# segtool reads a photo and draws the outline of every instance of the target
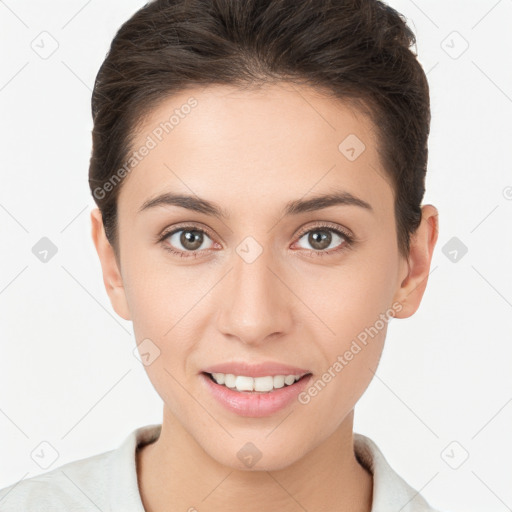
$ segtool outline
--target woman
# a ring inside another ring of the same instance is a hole
[[[116,313],[133,323],[140,358],[163,403],[163,424],[139,427],[115,450],[76,461],[3,490],[2,510],[228,511],[432,511],[427,502],[394,471],[373,441],[353,432],[354,407],[371,380],[380,360],[389,320],[413,316],[424,294],[438,231],[437,209],[423,204],[430,118],[427,77],[410,49],[415,37],[396,11],[376,0],[158,0],[149,2],[119,29],[97,77],[92,99],[94,125],[89,177],[91,191],[98,207],[91,212],[93,240],[101,262],[104,284]]]

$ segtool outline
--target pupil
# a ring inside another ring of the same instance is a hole
[[[312,246],[320,250],[324,249],[330,245],[332,236],[329,231],[320,231],[318,230],[310,233],[309,241]],[[321,236],[316,236],[319,232]]]
[[[198,231],[194,231],[188,230],[190,231],[184,231],[181,236],[181,240],[182,245],[190,250],[195,250],[199,248],[202,243],[202,233]]]

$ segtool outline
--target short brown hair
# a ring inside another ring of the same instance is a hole
[[[429,87],[424,71],[410,47],[416,43],[415,37],[400,13],[378,0],[154,0],[146,4],[121,26],[97,75],[92,96],[93,144],[89,172],[89,183],[95,202],[101,211],[106,234],[118,257],[117,200],[121,185],[102,188],[123,165],[131,150],[137,126],[164,99],[188,87],[218,84],[245,86],[281,81],[312,86],[336,98],[356,105],[370,116],[377,131],[382,164],[393,186],[398,246],[404,256],[409,255],[410,237],[421,221],[421,202],[424,195],[430,125]]]

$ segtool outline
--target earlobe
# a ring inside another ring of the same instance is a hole
[[[131,316],[129,310],[123,280],[114,250],[108,240],[105,233],[100,210],[96,208],[91,211],[91,234],[101,265],[104,285],[113,307],[117,314],[126,320],[131,320]]]
[[[422,208],[422,219],[419,227],[411,238],[409,257],[407,261],[408,271],[406,276],[402,281],[395,295],[395,300],[401,304],[402,308],[396,316],[398,318],[405,318],[409,317],[415,313],[419,306],[427,285],[433,253],[438,237],[439,226],[438,221],[438,210],[432,205],[424,205]]]

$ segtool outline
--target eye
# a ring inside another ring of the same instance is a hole
[[[195,226],[184,226],[177,229],[176,228],[163,234],[159,241],[163,243],[165,249],[172,253],[184,257],[192,256],[197,258],[199,251],[210,249],[213,243],[206,231]],[[208,238],[210,240],[210,244],[204,245]]]
[[[206,230],[192,225],[175,227],[163,233],[157,241],[163,244],[164,249],[175,255],[182,257],[199,257],[204,252],[208,252],[214,244],[210,236]],[[303,239],[313,247],[308,251],[311,255],[318,256],[322,256],[343,251],[352,246],[354,242],[354,237],[341,229],[327,224],[323,224],[302,232],[298,243]],[[329,248],[333,243],[336,248],[330,251]],[[300,246],[303,248],[308,249],[307,247]]]
[[[320,225],[301,233],[299,241],[304,239],[307,245],[308,243],[313,248],[309,251],[315,255],[331,254],[345,249],[351,246],[353,242],[353,237],[339,228],[335,228],[328,225]],[[329,251],[329,246],[332,249],[332,245],[337,248]],[[301,246],[303,248],[308,249],[307,247]]]

